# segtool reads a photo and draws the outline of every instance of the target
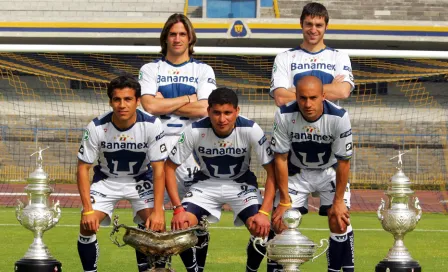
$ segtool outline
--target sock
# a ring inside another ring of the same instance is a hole
[[[197,248],[193,247],[186,250],[179,254],[183,262],[187,272],[197,272],[200,270],[199,269],[196,258],[196,249]]]
[[[99,256],[99,245],[95,234],[88,236],[84,236],[79,233],[79,237],[77,245],[79,255],[84,271],[95,272],[97,271],[97,264]]]
[[[138,271],[141,272],[147,271],[150,267],[149,266],[149,262],[148,257],[144,254],[137,250],[135,250],[136,254],[137,263],[138,267]],[[146,229],[144,228],[146,227],[142,224],[138,224],[138,226],[137,227],[142,230]]]
[[[283,266],[274,261],[268,258],[267,261],[267,272],[279,272],[283,271]],[[268,241],[273,239],[275,236],[276,235],[274,231],[272,230],[270,230],[268,238]]]
[[[342,234],[332,233],[330,235],[329,244],[329,248],[327,252],[328,271],[340,271],[342,268],[344,272],[349,272],[354,271],[354,238],[353,231],[351,225],[349,225],[346,232]]]
[[[210,236],[208,232],[197,231],[198,242],[196,246],[196,257],[199,270],[197,271],[202,272],[204,269],[208,250],[208,245],[210,240]]]
[[[246,251],[247,253],[246,272],[252,272],[257,271],[264,257],[264,255],[262,255],[254,249],[253,242],[255,238],[255,237],[251,235],[249,240],[248,243]],[[259,251],[264,254],[266,254],[266,248],[262,246],[259,244],[255,245]],[[267,238],[263,241],[267,243]]]

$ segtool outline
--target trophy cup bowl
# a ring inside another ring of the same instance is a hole
[[[155,271],[159,272],[166,271],[175,271],[170,268],[170,259],[172,255],[176,255],[196,245],[198,241],[195,231],[206,231],[208,227],[208,222],[204,219],[196,226],[191,227],[184,230],[180,230],[169,232],[164,232],[160,233],[149,230],[142,230],[135,227],[130,227],[123,224],[118,225],[118,216],[115,216],[114,221],[114,227],[110,235],[111,241],[119,247],[122,247],[128,245],[148,256],[162,257],[168,264],[169,268],[159,268],[157,269],[153,268],[147,271]],[[121,227],[125,229],[125,233],[122,239],[124,243],[120,243],[115,235]]]
[[[417,261],[413,259],[404,244],[404,238],[405,234],[414,230],[421,217],[422,213],[418,198],[414,198],[413,207],[409,207],[409,199],[414,193],[410,188],[411,183],[409,179],[403,172],[400,166],[397,172],[391,179],[391,185],[385,193],[389,199],[387,206],[385,201],[381,198],[381,203],[377,211],[378,218],[381,222],[382,228],[394,236],[394,243],[387,255],[375,268],[375,272],[406,272],[411,271],[416,272],[420,272],[421,268]],[[400,152],[399,156],[405,153]],[[401,165],[399,160],[399,165]]]
[[[268,258],[277,262],[283,266],[283,271],[288,272],[300,272],[299,266],[308,261],[313,261],[327,251],[328,247],[328,239],[322,239],[319,246],[298,231],[297,228],[300,224],[302,215],[298,210],[290,209],[283,214],[282,219],[283,223],[289,228],[284,231],[273,239],[264,244],[263,239],[259,237],[253,240],[253,245],[258,252],[263,255],[256,247],[257,243],[267,248],[267,256]],[[317,248],[323,247],[324,242],[327,242],[327,247],[319,254],[315,255]]]
[[[61,216],[61,211],[59,201],[48,206],[48,199],[53,190],[48,184],[47,176],[42,167],[42,149],[38,148],[40,150],[32,154],[40,153],[37,162],[37,168],[32,172],[27,180],[28,185],[24,188],[28,198],[28,204],[25,206],[19,199],[16,209],[16,217],[22,226],[34,233],[34,240],[23,258],[16,262],[14,271],[19,272],[62,272],[62,264],[52,256],[43,241],[43,233],[52,228],[58,223]]]

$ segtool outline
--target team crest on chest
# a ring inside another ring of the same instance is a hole
[[[223,141],[219,141],[218,144],[219,147],[228,147],[232,146],[232,143],[229,141],[221,140]]]
[[[117,139],[122,142],[126,142],[128,140],[133,140],[133,138],[129,135],[127,135],[123,133],[123,134],[118,135],[114,137],[115,141]]]
[[[311,133],[320,134],[320,130],[316,127],[312,126],[304,126],[303,129],[306,133]]]

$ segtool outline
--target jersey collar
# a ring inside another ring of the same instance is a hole
[[[168,61],[164,55],[162,58],[163,62],[164,61],[170,65],[174,67],[181,67],[193,61],[193,59],[191,56],[190,59],[182,63],[178,64],[174,64],[169,61],[169,59]]]

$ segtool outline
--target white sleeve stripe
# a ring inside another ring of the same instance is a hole
[[[78,160],[79,160],[85,163],[89,164],[93,164],[93,162],[88,162],[80,158],[79,157],[78,155]]]
[[[145,94],[141,94],[141,96],[150,95],[154,97],[156,96],[156,95],[148,93],[143,93]]]
[[[150,162],[157,162],[166,160],[168,157],[169,156],[156,160],[150,160]]]
[[[274,161],[274,159],[273,157],[270,161],[264,164],[261,165],[263,166],[268,165]]]

